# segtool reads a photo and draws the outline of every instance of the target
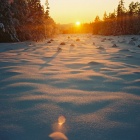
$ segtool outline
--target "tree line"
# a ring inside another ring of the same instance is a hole
[[[45,11],[44,8],[41,4],[40,0],[0,0],[0,42],[13,42],[31,40],[37,41],[45,39],[48,37],[50,37],[59,32],[59,30],[56,24],[53,19],[49,16],[49,9],[48,5],[47,0],[46,1],[46,7]],[[131,2],[127,10],[124,5],[124,0],[120,0],[118,5],[116,9],[111,13],[107,14],[105,11],[102,21],[99,16],[96,16],[94,22],[81,24],[80,28],[79,28],[72,26],[71,26],[67,29],[64,28],[60,30],[63,33],[88,33],[92,32],[93,34],[108,35],[115,35],[136,34],[140,34],[140,2]]]
[[[116,10],[115,10],[107,15],[106,11],[104,14],[103,19],[104,20],[100,20],[100,17],[98,16],[97,15],[93,23],[93,34],[108,35],[118,35],[135,34],[140,34],[140,3],[138,2],[131,2],[128,9],[125,8],[124,4],[124,0],[120,0]]]
[[[0,42],[15,42],[20,41],[31,40],[38,41],[44,39],[53,35],[57,32],[57,26],[53,19],[49,16],[49,7],[47,6],[45,11],[44,8],[41,4],[40,0],[0,0]],[[49,3],[45,4],[48,5],[48,4]]]

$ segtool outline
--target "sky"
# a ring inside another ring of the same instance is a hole
[[[63,24],[74,23],[77,21],[79,21],[82,23],[86,23],[93,22],[96,16],[98,15],[102,19],[104,12],[106,11],[107,13],[112,12],[116,9],[118,4],[120,0],[48,0],[50,9],[50,15],[54,20],[57,23]],[[128,6],[132,1],[136,2],[140,0],[124,0],[125,4],[125,6],[128,10]],[[45,0],[41,0],[42,5],[46,4],[45,3]]]

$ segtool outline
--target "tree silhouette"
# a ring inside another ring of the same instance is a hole
[[[0,42],[17,41],[32,40],[37,41],[46,38],[46,34],[54,35],[53,34],[56,32],[51,29],[55,26],[54,30],[56,28],[56,24],[55,23],[51,17],[49,17],[49,14],[48,7],[45,12],[43,6],[41,6],[40,0],[0,0]],[[47,27],[47,32],[46,29],[46,25]],[[52,23],[53,27],[51,25]]]
[[[111,13],[110,12],[108,16],[106,12],[105,12],[103,17],[103,21],[99,21],[98,19],[100,18],[98,16],[96,17],[93,23],[93,34],[113,35],[133,34],[140,34],[140,4],[139,2],[133,3],[135,2],[131,2],[129,6],[129,9],[126,9],[124,5],[124,1],[122,0],[120,0],[118,6],[117,5],[117,10]]]

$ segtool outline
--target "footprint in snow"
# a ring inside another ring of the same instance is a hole
[[[66,45],[65,42],[61,42],[60,45]]]
[[[79,37],[77,40],[76,38],[76,41],[80,41]]]
[[[73,47],[76,45],[72,44],[69,46]]]
[[[135,43],[132,39],[131,41],[129,41],[130,46],[131,45],[135,45]]]
[[[63,48],[59,47],[58,46],[57,51],[62,51],[62,49]]]
[[[51,43],[51,41],[46,42],[49,43]]]
[[[117,48],[118,46],[115,44],[112,45],[113,48]]]
[[[102,47],[101,46],[97,47],[97,49],[102,50],[106,50]]]

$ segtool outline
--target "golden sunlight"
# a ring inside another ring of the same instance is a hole
[[[78,26],[82,25],[81,24],[80,20],[79,22],[78,20],[75,24]]]

